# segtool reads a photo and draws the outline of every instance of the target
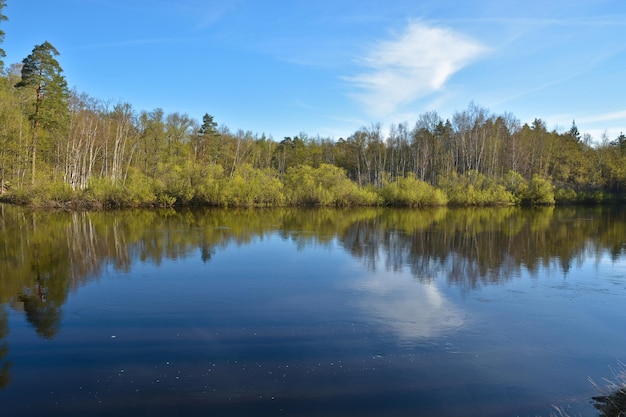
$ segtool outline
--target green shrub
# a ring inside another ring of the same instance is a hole
[[[76,194],[67,183],[58,181],[41,183],[36,185],[15,190],[12,196],[12,201],[21,204],[28,204],[34,206],[61,206],[70,203],[76,198]]]
[[[523,204],[528,198],[528,190],[529,188],[528,183],[525,178],[522,177],[522,175],[515,171],[510,170],[505,176],[504,179],[504,185],[507,191],[511,193],[513,197],[513,202],[516,204]]]
[[[193,196],[192,201],[199,204],[218,205],[223,204],[223,200],[220,196],[220,181],[222,180],[224,171],[222,166],[218,164],[210,164],[204,165],[196,164],[191,167],[191,186],[193,190]]]
[[[268,169],[263,170],[255,169],[250,164],[244,164],[237,167],[232,178],[224,178],[221,182],[220,192],[221,196],[221,205],[227,206],[248,207],[275,206],[284,205],[283,184],[277,177],[275,171]]]
[[[95,205],[101,205],[107,207],[119,207],[124,205],[123,191],[120,186],[117,186],[108,179],[99,177],[91,177],[87,189],[83,191],[83,198],[88,202],[90,202]]]
[[[123,190],[124,204],[132,206],[149,206],[157,203],[157,196],[155,192],[155,181],[145,175],[137,169],[131,168],[123,186]]]
[[[547,179],[535,174],[531,180],[528,187],[528,193],[527,198],[531,205],[551,205],[555,204],[555,192],[554,187],[551,182]]]
[[[195,193],[191,183],[191,178],[192,168],[191,163],[183,165],[169,164],[159,166],[159,179],[155,182],[156,192],[158,196],[159,205],[166,206],[171,206],[176,203],[183,204],[188,204],[193,198]]]
[[[452,174],[439,180],[439,186],[446,194],[451,205],[464,206],[510,205],[515,203],[515,198],[513,194],[505,188],[505,186],[486,176],[476,171],[470,171],[463,175],[459,175],[453,172]]]
[[[330,164],[322,164],[317,168],[305,165],[289,168],[284,178],[285,194],[286,200],[289,204],[296,205],[319,206],[339,206],[370,205],[377,204],[379,200],[376,194],[369,190],[359,188],[357,184],[350,180],[343,169]]]
[[[400,178],[393,182],[386,184],[377,191],[386,205],[400,206],[419,207],[428,206],[439,206],[447,204],[447,199],[444,192],[435,188],[423,181],[417,179],[411,174],[404,178]]]

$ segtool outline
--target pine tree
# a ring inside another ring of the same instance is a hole
[[[21,81],[16,84],[16,88],[23,89],[33,95],[32,108],[27,114],[32,124],[31,165],[31,180],[34,185],[36,174],[36,167],[37,151],[40,129],[51,131],[66,128],[69,115],[68,108],[69,92],[65,78],[62,74],[63,71],[55,57],[60,53],[47,41],[42,44],[35,46],[31,54],[22,61]]]

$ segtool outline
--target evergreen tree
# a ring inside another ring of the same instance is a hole
[[[42,44],[35,46],[31,54],[22,61],[21,81],[16,84],[17,88],[27,90],[32,96],[32,109],[27,112],[32,125],[31,162],[31,182],[35,183],[37,151],[40,128],[49,131],[66,128],[69,115],[68,107],[69,99],[69,91],[65,78],[62,74],[63,70],[55,57],[60,53],[47,41]]]
[[[572,125],[568,133],[576,142],[580,142],[581,136],[581,135],[576,125],[575,121],[572,121]]]
[[[214,117],[205,112],[203,118],[202,125],[196,134],[192,137],[191,144],[196,162],[201,163],[206,163],[210,162],[214,163],[218,163],[221,155],[220,142],[220,134],[217,128],[218,124],[214,121]]]

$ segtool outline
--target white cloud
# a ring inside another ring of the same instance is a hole
[[[486,48],[476,41],[462,34],[446,28],[428,26],[422,23],[410,23],[403,34],[394,39],[379,42],[372,46],[367,56],[362,59],[362,65],[367,68],[364,72],[345,79],[359,90],[352,95],[364,104],[371,114],[380,117],[391,114],[400,106],[426,96],[442,89],[449,78],[455,73],[485,52]]]

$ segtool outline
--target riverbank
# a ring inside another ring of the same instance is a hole
[[[323,164],[317,168],[302,166],[293,169],[281,177],[271,170],[260,170],[247,166],[237,170],[231,176],[209,175],[202,178],[182,178],[178,181],[164,183],[136,172],[125,180],[115,183],[102,179],[93,179],[85,189],[73,189],[69,184],[61,182],[50,182],[6,190],[0,197],[1,202],[37,207],[71,209],[98,209],[144,207],[172,207],[201,206],[224,207],[287,207],[308,206],[331,207],[374,206],[419,207],[454,206],[534,206],[564,204],[609,204],[624,201],[624,196],[609,194],[599,190],[579,191],[554,185],[549,179],[535,176],[529,182],[513,171],[500,180],[472,171],[464,175],[455,175],[440,179],[436,186],[410,176],[391,181],[383,181],[378,185],[361,186],[347,177],[344,171],[334,166]]]

